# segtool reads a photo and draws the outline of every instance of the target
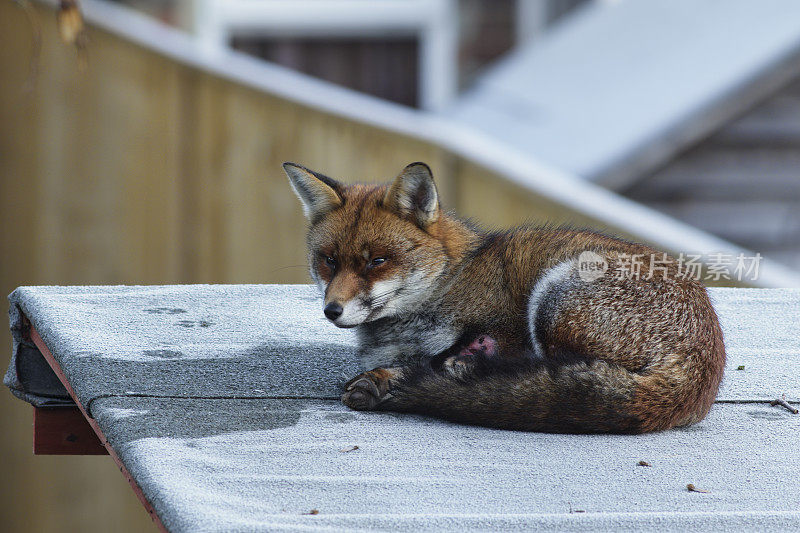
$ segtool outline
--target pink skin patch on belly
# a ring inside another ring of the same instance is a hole
[[[469,345],[465,347],[459,352],[458,356],[474,356],[482,353],[487,356],[493,356],[497,355],[498,349],[497,343],[494,339],[487,335],[480,335],[469,344]]]

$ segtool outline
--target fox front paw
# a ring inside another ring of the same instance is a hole
[[[459,354],[446,358],[442,365],[442,369],[447,373],[458,378],[463,378],[470,374],[474,366],[474,356]]]
[[[394,369],[377,368],[361,374],[348,381],[345,385],[345,391],[341,398],[343,404],[348,407],[355,410],[374,410],[381,403],[391,396],[389,392],[391,384],[391,380],[399,376],[399,372]]]

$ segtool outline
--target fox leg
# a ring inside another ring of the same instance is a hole
[[[391,397],[392,384],[402,377],[406,369],[402,367],[391,367],[389,368],[377,368],[358,375],[345,384],[345,391],[341,398],[344,405],[355,410],[374,410],[382,402]]]
[[[403,377],[408,370],[404,367],[391,367],[389,368],[377,368],[359,375],[353,378],[345,384],[345,391],[341,398],[343,404],[355,410],[374,410],[384,401],[391,398],[391,391],[393,384]],[[493,357],[497,355],[499,350],[497,341],[488,335],[483,334],[477,337],[468,345],[464,347],[455,355],[446,358],[442,364],[442,371],[458,377],[464,377],[472,371],[475,359],[480,356]]]

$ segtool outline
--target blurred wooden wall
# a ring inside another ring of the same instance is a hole
[[[408,162],[424,160],[434,168],[446,206],[492,225],[502,226],[526,220],[591,223],[430,144],[300,106],[181,65],[104,32],[89,28],[88,69],[80,73],[74,50],[58,42],[53,11],[37,6],[43,39],[37,78],[28,88],[33,32],[25,13],[13,2],[0,2],[0,136],[0,292],[6,293],[23,284],[306,283],[303,215],[279,165],[288,159],[346,180],[388,180]],[[141,531],[152,526],[129,487],[108,457],[33,457],[31,453],[31,407],[0,390],[0,454],[3,458],[0,509],[3,531]],[[6,327],[0,327],[0,346],[11,346]],[[10,351],[5,347],[0,365],[5,370]]]

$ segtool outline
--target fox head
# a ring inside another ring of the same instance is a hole
[[[284,163],[283,167],[310,223],[307,239],[309,267],[312,278],[324,293],[323,313],[338,327],[352,327],[386,317],[401,315],[422,305],[428,298],[435,281],[447,267],[448,257],[442,233],[442,217],[437,190],[429,167],[423,163],[413,163],[407,166],[390,185],[346,185],[293,163]]]

